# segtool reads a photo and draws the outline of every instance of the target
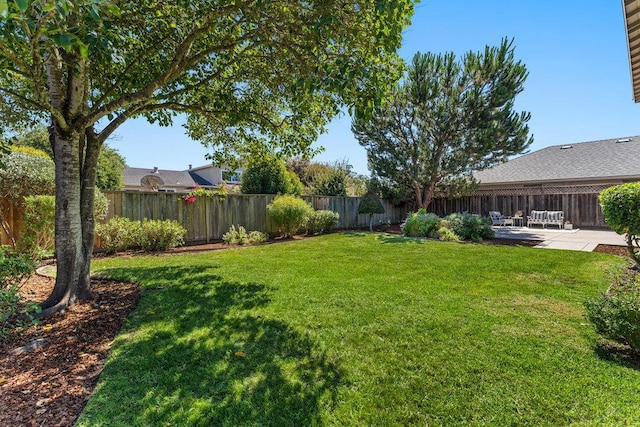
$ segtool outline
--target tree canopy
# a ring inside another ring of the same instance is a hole
[[[111,191],[120,190],[123,186],[123,171],[126,166],[126,162],[123,156],[115,149],[105,144],[101,148],[98,157],[96,185],[101,191]],[[45,126],[39,125],[30,129],[21,131],[12,138],[7,139],[6,144],[12,144],[16,147],[33,147],[47,154],[51,160],[53,157],[53,151],[49,139],[49,134]]]
[[[14,247],[16,246],[16,238],[13,229],[7,221],[9,210],[22,205],[25,197],[37,195],[48,195],[53,194],[55,186],[54,177],[54,165],[50,158],[42,151],[29,147],[25,150],[21,147],[16,147],[7,154],[0,154],[0,223],[7,235],[11,240]]]
[[[267,146],[272,151],[293,154],[312,151],[310,146],[329,119],[346,104],[359,114],[371,110],[398,76],[401,62],[396,53],[413,10],[412,0],[385,2],[304,1],[200,0],[167,2],[156,0],[119,1],[97,0],[0,0],[0,133],[50,120],[49,131],[56,169],[56,255],[59,271],[53,293],[43,304],[44,316],[71,305],[78,299],[91,299],[89,272],[95,228],[92,216],[98,154],[105,140],[128,119],[139,116],[168,127],[176,115],[186,113],[188,134],[212,147],[213,159],[220,163],[229,156],[246,153],[257,146]]]
[[[359,142],[367,151],[369,166],[374,176],[397,194],[408,191],[414,192],[418,207],[427,207],[438,188],[454,192],[472,181],[471,173],[507,160],[509,156],[521,153],[532,143],[527,124],[531,114],[514,112],[514,99],[522,90],[528,74],[525,65],[515,59],[513,42],[504,39],[499,47],[486,47],[484,52],[467,52],[460,61],[452,54],[417,53],[414,57],[405,79],[395,90],[391,102],[376,109],[371,119],[356,117],[351,128]]]
[[[255,155],[250,159],[246,168],[242,175],[241,186],[241,192],[245,194],[285,194],[302,195],[303,186],[297,175],[286,168],[285,164],[279,157],[272,155]]]

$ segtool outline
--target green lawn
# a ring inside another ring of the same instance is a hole
[[[129,318],[115,343],[95,392],[78,422],[80,426],[251,425],[296,426],[319,425],[532,425],[640,425],[640,371],[597,349],[598,338],[584,319],[583,300],[607,288],[606,269],[623,261],[619,258],[598,254],[513,247],[419,241],[381,234],[346,233],[281,244],[207,253],[103,259],[94,261],[94,267],[112,277],[142,283],[144,291],[139,307]]]

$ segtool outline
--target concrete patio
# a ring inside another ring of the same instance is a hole
[[[610,230],[598,229],[584,229],[562,230],[550,228],[506,227],[493,227],[496,238],[504,239],[531,240],[541,241],[541,243],[534,247],[541,248],[562,249],[584,251],[592,251],[600,244],[608,245],[627,246],[624,237]]]

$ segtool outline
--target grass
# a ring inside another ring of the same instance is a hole
[[[280,244],[208,253],[129,257],[95,260],[95,268],[112,277],[142,283],[144,291],[140,304],[117,338],[95,392],[79,420],[78,426],[250,425],[297,426],[316,425],[555,425],[637,425],[640,421],[640,370],[598,350],[596,335],[584,319],[583,300],[607,288],[606,268],[623,263],[620,258],[592,253],[412,240],[382,234],[346,233]]]

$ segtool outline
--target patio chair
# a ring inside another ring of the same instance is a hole
[[[507,216],[503,216],[499,211],[491,211],[490,210],[489,215],[492,221],[492,225],[495,226],[502,226],[513,225],[513,220],[512,218]]]

